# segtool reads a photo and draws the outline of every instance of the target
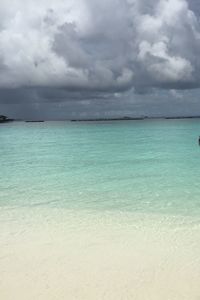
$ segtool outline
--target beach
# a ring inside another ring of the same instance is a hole
[[[16,219],[15,213],[9,212],[10,219],[6,220],[8,214],[4,211],[4,235],[1,239],[1,258],[0,263],[1,269],[0,294],[2,299],[42,299],[117,299],[176,299],[198,299],[200,291],[199,284],[199,272],[200,260],[199,256],[200,234],[199,219],[195,220],[190,218],[170,218],[153,215],[115,214],[97,215],[86,213],[77,214],[73,211],[67,211],[39,209],[34,209],[31,216],[27,210],[21,210],[21,219],[17,224],[11,220]]]

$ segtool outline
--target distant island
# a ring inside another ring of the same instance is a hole
[[[40,123],[45,121],[43,120],[27,120],[24,122],[29,123],[38,123],[39,122]]]
[[[72,119],[71,122],[87,122],[102,121],[121,121],[136,120],[143,120],[147,118],[148,117],[124,117],[120,118],[105,118],[89,119]]]
[[[9,119],[7,116],[1,115],[0,116],[0,123],[4,123],[14,121],[13,119]]]
[[[74,122],[93,122],[110,121],[121,121],[142,120],[146,120],[163,119],[169,120],[184,119],[195,119],[200,118],[200,116],[172,116],[168,117],[162,116],[150,117],[144,116],[146,117],[128,117],[110,118],[105,118],[87,119],[73,119],[69,121]]]
[[[165,117],[165,119],[195,119],[200,118],[200,116],[177,116],[173,117],[174,116],[170,117]]]
[[[132,117],[124,116],[124,117],[104,118],[79,119],[63,120],[62,121],[81,122],[98,122],[125,121],[131,121],[150,120],[165,120],[192,119],[200,119],[200,116],[148,116]],[[11,119],[4,115],[0,115],[0,123],[5,123],[15,121],[20,121],[28,123],[42,123],[46,121],[44,120],[27,120]]]

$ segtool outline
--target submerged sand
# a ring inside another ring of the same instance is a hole
[[[1,219],[0,234],[0,268],[1,272],[0,281],[0,299],[5,300],[101,300],[133,299],[138,300],[200,300],[200,224],[197,218],[179,216],[153,215],[130,213],[112,213],[78,212],[59,209],[36,208],[30,209],[5,209],[0,212]]]

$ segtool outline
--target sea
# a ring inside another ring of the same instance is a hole
[[[180,300],[200,300],[200,148],[198,140],[200,135],[200,119],[180,119],[176,120],[152,119],[153,120],[82,122],[53,122],[34,123],[16,122],[0,124],[0,299],[5,300],[104,300]]]

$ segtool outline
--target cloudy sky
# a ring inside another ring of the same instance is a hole
[[[62,0],[0,0],[0,114],[4,114],[18,118],[32,118],[57,119],[97,117],[152,115],[156,116],[169,115],[200,115],[200,0]]]

